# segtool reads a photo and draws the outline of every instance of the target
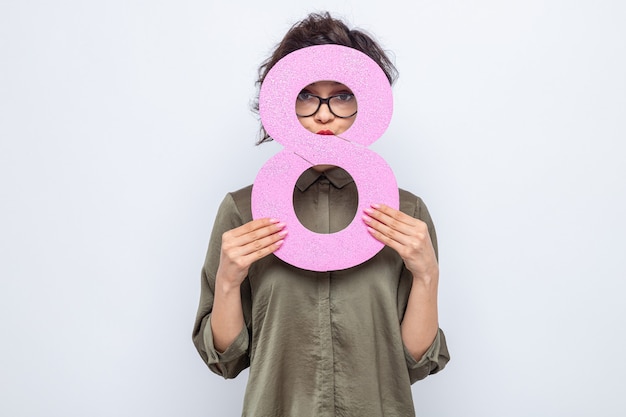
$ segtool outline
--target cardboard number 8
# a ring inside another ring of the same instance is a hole
[[[289,233],[283,245],[274,253],[282,260],[300,268],[316,271],[342,270],[363,263],[381,250],[385,246],[370,235],[361,219],[361,212],[372,203],[382,203],[397,209],[399,201],[397,184],[392,170],[382,157],[366,147],[377,140],[386,130],[391,119],[393,103],[390,85],[383,71],[371,58],[357,50],[339,45],[318,45],[297,50],[282,58],[268,73],[261,87],[259,101],[261,121],[268,134],[286,148],[269,160],[260,170],[253,185],[251,206],[253,218],[273,217],[286,222]],[[345,229],[329,234],[316,233],[303,226],[297,218],[293,205],[294,186],[300,175],[312,165],[337,165],[348,172],[355,181],[358,193],[357,215]],[[295,113],[295,101],[299,92],[309,84],[323,80],[337,81],[349,87],[357,97],[358,111],[354,124],[341,137],[318,135],[308,131],[300,124]]]

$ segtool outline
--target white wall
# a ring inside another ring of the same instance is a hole
[[[239,416],[246,376],[225,382],[207,370],[192,346],[190,334],[199,292],[199,273],[217,205],[226,192],[249,184],[267,159],[281,148],[276,144],[253,147],[258,121],[248,109],[258,65],[291,24],[310,11],[328,9],[375,34],[394,53],[401,75],[395,89],[395,116],[385,136],[372,147],[390,163],[401,186],[424,197],[438,226],[441,258],[441,324],[447,334],[452,360],[445,371],[413,386],[418,415],[463,417],[572,416],[622,416],[626,411],[624,390],[626,308],[622,300],[626,287],[624,206],[626,202],[624,143],[626,136],[626,5],[619,1],[364,1],[318,1],[313,9],[288,0],[224,4],[199,1],[0,1],[0,416]]]

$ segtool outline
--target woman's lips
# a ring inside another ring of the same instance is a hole
[[[332,131],[328,130],[321,130],[316,133],[319,135],[334,135],[334,133]]]

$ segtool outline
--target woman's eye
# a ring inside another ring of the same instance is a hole
[[[306,92],[300,92],[297,97],[298,100],[301,101],[307,101],[312,99],[313,97],[314,96],[310,93]]]
[[[343,101],[350,101],[354,98],[354,94],[348,93],[343,93],[335,96],[338,100]]]

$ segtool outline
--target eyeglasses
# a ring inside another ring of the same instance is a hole
[[[318,112],[322,104],[327,104],[331,113],[336,117],[341,118],[349,118],[353,116],[357,113],[357,103],[354,94],[350,93],[343,93],[324,98],[318,96],[307,92],[302,92],[298,94],[296,102],[296,114],[300,117],[308,117],[312,116]]]

